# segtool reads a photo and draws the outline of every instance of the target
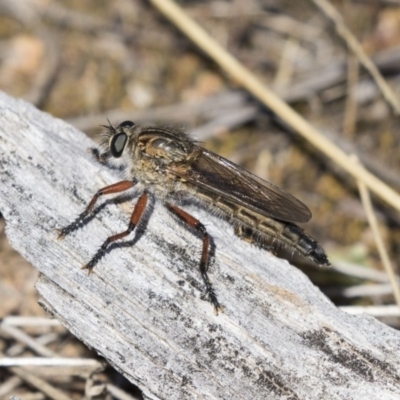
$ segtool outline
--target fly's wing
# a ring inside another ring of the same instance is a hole
[[[229,200],[239,205],[250,209],[262,215],[288,222],[307,222],[311,217],[311,213],[307,207],[294,197],[268,182],[252,174],[246,170],[218,155],[205,149],[201,148],[201,154],[189,169],[183,169],[170,167],[169,171],[200,188]]]

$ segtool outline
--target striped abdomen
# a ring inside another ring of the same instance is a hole
[[[204,201],[209,208],[219,216],[233,224],[235,228],[235,233],[242,238],[262,247],[270,247],[268,244],[273,240],[293,248],[305,257],[309,258],[318,265],[323,266],[331,265],[323,249],[318,242],[304,232],[303,229],[293,223],[277,220],[260,214],[252,210],[236,204],[226,199],[222,196],[216,196],[203,191],[197,190],[196,197]]]

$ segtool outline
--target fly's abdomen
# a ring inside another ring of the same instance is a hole
[[[262,247],[271,247],[271,243],[277,242],[285,245],[295,250],[305,257],[309,258],[318,265],[322,266],[326,266],[330,265],[329,261],[323,249],[318,242],[304,232],[302,228],[292,223],[277,220],[270,218],[257,215],[248,210],[239,209],[236,215],[238,228],[234,229],[238,235]]]
[[[317,265],[324,266],[330,265],[329,261],[323,249],[318,242],[304,232],[301,228],[294,224],[288,223],[283,223],[284,227],[283,231],[278,238],[286,242],[290,245],[294,246],[302,255],[309,258],[314,261]]]
[[[292,223],[266,217],[257,213],[250,209],[236,204],[220,196],[213,196],[207,193],[198,191],[197,196],[203,200],[216,214],[233,224],[236,234],[243,239],[264,248],[270,249],[274,247],[278,244],[286,245],[288,248],[293,249],[305,257],[310,259],[318,265],[323,266],[331,265],[323,249],[318,242],[304,232],[302,228]]]

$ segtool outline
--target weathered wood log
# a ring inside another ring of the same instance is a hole
[[[61,241],[57,241],[56,229],[65,226],[81,212],[98,189],[119,180],[118,172],[98,163],[86,150],[96,145],[79,131],[22,101],[0,94],[0,210],[6,221],[6,231],[12,245],[42,273],[37,285],[44,307],[76,336],[108,360],[115,368],[140,387],[147,398],[154,399],[400,399],[400,333],[367,316],[350,316],[339,310],[297,269],[288,263],[237,238],[228,224],[193,206],[189,210],[204,222],[217,247],[209,275],[225,312],[214,316],[212,305],[203,299],[203,287],[198,268],[202,241],[183,227],[157,203],[139,240],[134,235],[111,251],[99,262],[91,276],[79,267],[89,260],[107,236],[125,230],[135,198],[134,194],[125,202],[102,199],[94,215],[87,224]]]

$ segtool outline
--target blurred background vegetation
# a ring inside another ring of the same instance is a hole
[[[145,0],[61,0],[0,0],[0,89],[34,104],[40,109],[66,120],[96,139],[108,117],[114,125],[128,118],[138,123],[172,125],[187,130],[206,147],[241,165],[299,198],[312,210],[313,218],[304,228],[323,245],[336,267],[329,271],[298,264],[338,305],[376,305],[393,303],[391,289],[383,273],[373,237],[354,180],[313,148],[225,75],[219,68]],[[372,80],[336,33],[332,23],[311,0],[180,0],[179,4],[223,46],[333,142],[347,152],[356,154],[366,167],[396,190],[400,187],[399,123]],[[343,0],[331,1],[397,95],[400,88],[400,0]],[[35,288],[36,271],[9,247],[4,232],[5,221],[0,221],[0,317],[11,315],[44,315],[44,311],[37,305]],[[400,215],[377,200],[374,205],[385,244],[395,268],[400,258]],[[86,350],[63,332],[63,351],[67,354],[85,354]],[[398,328],[400,318],[382,316],[383,321]],[[78,382],[69,395],[79,398],[83,383]],[[0,351],[7,351],[6,339],[0,336]]]

